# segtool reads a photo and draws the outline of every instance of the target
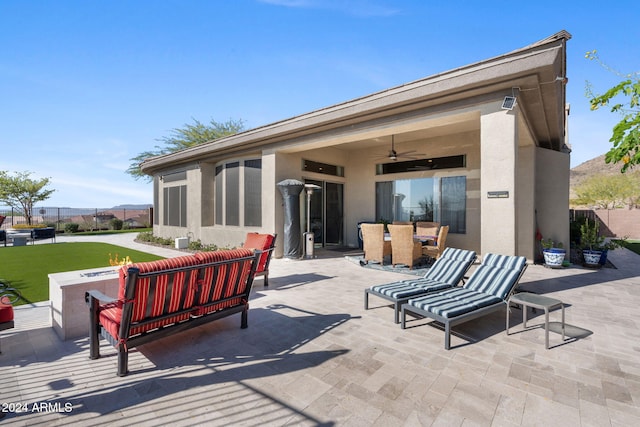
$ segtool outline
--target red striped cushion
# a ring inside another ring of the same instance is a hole
[[[204,270],[204,275],[197,304],[196,315],[202,315],[241,303],[240,296],[224,303],[217,304],[207,307],[199,307],[202,305],[236,295],[242,295],[246,290],[246,282],[250,271],[251,261],[247,261],[242,263],[238,262],[217,266],[206,267]],[[196,256],[203,263],[217,262],[250,256],[254,253],[252,249],[238,249],[197,253]],[[234,288],[236,283],[238,283],[238,289]]]
[[[260,250],[265,250],[270,248],[272,244],[274,236],[270,234],[247,233],[246,241],[243,245],[243,248],[255,249]],[[261,255],[256,271],[256,273],[263,272],[266,266],[267,261],[271,253],[267,252]]]
[[[99,318],[102,325],[109,334],[116,339],[119,339],[119,332],[122,316],[122,308],[114,304],[113,304],[100,311]],[[190,313],[184,313],[156,322],[138,327],[132,327],[129,333],[129,336],[133,336],[140,333],[188,319],[190,317]]]
[[[102,306],[99,315],[99,321],[102,326],[110,335],[116,339],[119,339],[119,330],[121,322],[122,316],[122,310],[120,306],[116,303],[112,304],[106,304]]]
[[[198,269],[175,272],[153,277],[139,278],[133,300],[132,323],[142,320],[187,309],[193,306],[198,278]],[[121,267],[118,297],[119,303],[101,306],[100,321],[113,337],[117,337],[122,314],[121,305],[125,299],[126,274],[129,267],[136,267],[143,273],[193,266],[197,266],[199,262],[195,256],[183,256],[149,262],[136,263]],[[181,313],[158,322],[140,327],[133,327],[129,334],[132,335],[189,318],[189,313]]]

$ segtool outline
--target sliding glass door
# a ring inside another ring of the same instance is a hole
[[[321,188],[312,191],[309,215],[310,221],[310,231],[314,233],[314,241],[317,245],[322,247],[331,246],[342,246],[344,239],[343,208],[344,204],[343,199],[343,184],[316,180],[305,180],[305,184],[314,184]],[[307,216],[305,211],[304,220],[304,229],[307,230],[306,220]],[[307,204],[305,199],[305,210]]]

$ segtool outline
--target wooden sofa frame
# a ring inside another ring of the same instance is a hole
[[[248,328],[249,298],[257,264],[262,252],[242,248],[228,251],[207,252],[165,260],[164,265],[184,265],[172,268],[145,268],[158,261],[123,266],[120,271],[120,286],[118,299],[108,297],[98,291],[88,291],[84,296],[89,307],[90,327],[89,337],[90,359],[100,358],[99,343],[100,335],[113,345],[118,351],[118,376],[125,376],[128,372],[128,349],[193,328],[236,313],[241,313],[241,328]],[[103,317],[116,315],[114,323]]]

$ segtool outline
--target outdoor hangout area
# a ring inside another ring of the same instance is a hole
[[[94,341],[87,335],[63,340],[54,329],[50,301],[15,306],[13,327],[0,331],[3,425],[159,425],[558,425],[572,426],[593,425],[637,425],[640,421],[640,373],[638,320],[640,256],[624,248],[608,253],[613,268],[591,269],[576,265],[561,270],[524,262],[518,257],[481,254],[448,247],[429,267],[425,278],[406,268],[373,269],[348,259],[362,257],[362,250],[318,250],[314,258],[295,260],[274,257],[268,265],[268,283],[256,277],[248,297],[248,325],[242,329],[242,310],[193,327],[128,347],[119,331],[104,327],[119,337]],[[399,302],[381,296],[396,286],[396,290],[427,282],[451,283],[430,294],[396,295]],[[169,267],[187,265],[184,252],[163,248],[147,247],[148,251],[172,260]],[[100,238],[138,250],[144,247],[125,234]],[[126,353],[129,374],[118,377],[119,347]],[[82,314],[89,324],[89,307],[82,301]],[[101,357],[89,358],[95,349]]]

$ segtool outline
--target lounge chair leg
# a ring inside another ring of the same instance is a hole
[[[406,321],[406,314],[404,306],[401,309],[401,329],[405,329]]]
[[[365,289],[364,294],[364,309],[367,310],[368,310],[368,291],[369,290]]]
[[[395,324],[398,324],[399,322],[400,307],[400,303],[396,301],[394,304],[394,320]]]
[[[268,274],[265,274],[264,277],[264,287],[268,287],[269,286],[268,279]]]
[[[447,321],[445,324],[445,349],[448,350],[450,349],[450,325]]]

